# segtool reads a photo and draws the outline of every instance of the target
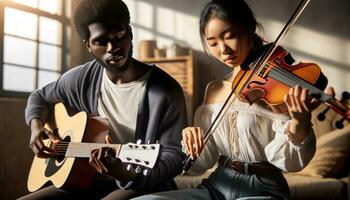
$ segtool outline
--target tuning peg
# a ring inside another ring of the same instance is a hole
[[[326,116],[327,111],[328,113],[329,108],[328,106],[325,110],[318,114],[317,118],[320,122],[321,121],[325,120]]]
[[[130,163],[129,166],[128,164],[126,169],[129,171],[131,171],[131,170],[133,167],[131,165]]]
[[[156,140],[156,144],[160,143],[159,142],[159,140]]]
[[[345,117],[339,120],[335,123],[336,128],[341,129],[344,127],[343,122],[345,119]]]
[[[140,173],[141,171],[141,167],[139,166],[137,166],[135,170],[136,173]]]
[[[143,175],[146,176],[148,176],[150,174],[150,170],[148,169],[144,169],[143,171]]]
[[[150,144],[150,140],[149,141],[148,139],[147,144]]]
[[[348,100],[350,99],[350,93],[345,91],[342,93],[342,97],[341,102],[343,102],[343,103]]]
[[[138,144],[141,144],[142,141],[140,140],[142,139],[138,139],[136,143],[136,144],[140,145]]]

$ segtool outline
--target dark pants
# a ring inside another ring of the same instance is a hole
[[[280,171],[268,165],[261,164],[261,167],[255,167],[253,174],[246,174],[238,173],[227,167],[220,166],[206,179],[202,183],[198,188],[203,188],[208,189],[212,197],[211,199],[224,199],[228,200],[241,198],[244,197],[251,197],[258,196],[263,197],[267,196],[276,199],[289,199],[289,194],[290,194],[288,185],[285,179]]]
[[[284,200],[289,199],[289,188],[287,183],[280,170],[268,163],[261,163],[257,164],[254,164],[249,173],[244,173],[238,172],[227,166],[219,166],[208,178],[203,180],[201,184],[195,189],[181,190],[157,193],[136,198],[135,200],[170,200],[183,199],[190,200],[194,199],[209,200],[230,200],[242,198],[243,199],[280,199]]]
[[[125,190],[119,189],[114,181],[95,181],[93,185],[86,189],[78,190],[66,189],[62,189],[51,186],[44,188],[35,192],[19,198],[21,200],[54,200],[62,199],[67,200],[80,199],[93,200],[97,199],[112,200],[126,200],[135,197],[151,193],[169,190],[170,189],[169,184],[165,184],[159,187],[142,190],[138,191],[134,190]]]

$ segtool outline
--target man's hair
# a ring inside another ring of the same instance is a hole
[[[130,23],[130,14],[127,5],[121,0],[81,0],[78,5],[75,11],[74,16],[74,20],[75,26],[78,32],[83,40],[87,40],[90,36],[90,32],[88,28],[89,25],[97,22],[107,26],[116,24],[120,24],[129,25]]]

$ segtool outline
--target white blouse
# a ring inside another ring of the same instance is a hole
[[[237,160],[248,162],[254,162],[267,161],[284,171],[298,171],[305,167],[314,155],[316,140],[312,129],[302,144],[296,145],[291,142],[288,136],[288,126],[290,119],[289,115],[275,113],[257,104],[250,105],[246,103],[236,100],[231,107],[218,126],[216,131],[208,141],[205,148],[190,170],[188,174],[197,174],[202,173],[207,169],[213,167],[220,155],[224,155]],[[196,110],[194,122],[196,126],[201,127],[205,133],[213,121],[224,103],[216,103],[201,106]]]

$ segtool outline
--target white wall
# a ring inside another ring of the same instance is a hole
[[[201,9],[204,5],[206,1],[194,0],[189,1],[183,0],[176,1],[172,0],[125,0],[131,12],[131,21],[134,33],[135,55],[138,55],[137,49],[137,45],[140,40],[147,39],[156,39],[157,41],[158,47],[169,46],[175,42],[181,45],[189,46],[195,49],[201,50],[200,40],[198,36],[198,25],[199,21],[198,17]]]
[[[314,62],[320,65],[323,71],[329,80],[329,85],[334,86],[339,97],[342,91],[346,90],[350,91],[350,71],[350,1],[346,0],[339,0],[335,1],[325,0],[312,0],[302,15],[284,39],[282,45],[291,52],[294,58],[299,61],[308,62]],[[137,57],[138,53],[138,41],[145,39],[156,39],[159,47],[168,46],[174,42],[182,45],[187,46],[199,51],[200,65],[200,83],[205,84],[208,80],[207,75],[214,70],[218,74],[222,74],[226,69],[222,66],[209,69],[206,62],[207,58],[203,55],[198,30],[199,15],[201,10],[208,1],[198,0],[125,0],[130,8],[134,33],[135,56]],[[263,37],[269,41],[273,41],[288,19],[296,7],[299,1],[285,0],[247,0],[254,12],[258,20],[264,27]]]

